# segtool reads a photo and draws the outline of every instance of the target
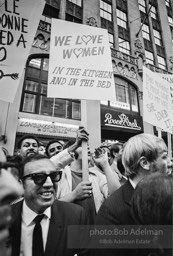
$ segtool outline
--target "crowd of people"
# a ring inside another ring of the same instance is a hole
[[[84,127],[80,127],[75,138],[70,140],[65,144],[58,140],[52,140],[47,145],[45,151],[41,152],[39,139],[33,135],[25,135],[19,140],[17,154],[13,156],[5,156],[0,147],[0,256],[60,256],[85,255],[97,256],[125,255],[147,256],[156,255],[171,256],[173,252],[171,246],[162,244],[162,240],[155,244],[155,248],[151,247],[147,248],[138,248],[135,244],[134,248],[112,245],[112,246],[104,241],[111,241],[104,231],[105,239],[97,239],[93,241],[87,240],[88,244],[82,247],[83,234],[67,232],[70,226],[79,227],[110,227],[118,229],[124,227],[142,225],[153,225],[172,226],[173,210],[173,163],[168,156],[168,149],[163,139],[153,135],[143,133],[132,137],[124,144],[117,141],[109,146],[102,144],[91,153],[88,145],[87,153],[88,157],[88,180],[83,179],[82,150],[82,142],[89,142],[89,135]],[[171,235],[165,239],[173,243],[173,233],[168,230],[164,236]],[[75,241],[79,246],[69,246],[69,240]],[[158,240],[155,236],[153,241]]]

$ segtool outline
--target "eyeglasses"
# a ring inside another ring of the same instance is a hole
[[[50,176],[52,183],[59,182],[61,178],[62,174],[62,171],[55,171],[57,172],[53,172],[49,174],[41,173],[37,173],[29,174],[23,177],[22,180],[25,180],[27,178],[31,178],[37,186],[38,185],[43,185],[45,182],[48,176],[49,178]]]

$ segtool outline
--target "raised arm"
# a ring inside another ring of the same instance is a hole
[[[100,148],[97,148],[95,152],[95,157],[93,157],[94,162],[97,167],[100,168],[105,175],[107,180],[108,194],[110,195],[121,186],[117,173],[112,170],[110,165],[109,164],[108,159],[107,152]]]

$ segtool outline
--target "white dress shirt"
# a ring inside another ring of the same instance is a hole
[[[23,207],[22,216],[21,235],[21,241],[20,252],[20,256],[32,256],[32,242],[33,230],[35,225],[34,218],[38,215],[30,209],[26,204],[24,200]],[[51,215],[51,209],[49,206],[44,212],[45,216],[42,220],[41,223],[42,229],[43,243],[44,249],[45,251],[49,226]]]
[[[136,184],[129,178],[129,181],[134,189],[136,188]]]

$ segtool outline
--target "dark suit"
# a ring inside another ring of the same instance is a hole
[[[129,181],[127,181],[109,197],[105,200],[100,209],[98,213],[98,215],[96,219],[96,225],[116,225],[115,228],[119,225],[130,225],[134,223],[130,213],[131,209],[131,201],[134,190],[134,189]],[[125,255],[125,256],[134,255],[129,250],[123,249],[116,249],[116,245],[115,244],[115,249],[95,249],[92,251],[92,255],[98,256],[102,255],[109,256],[116,256]],[[109,239],[109,235],[105,238]]]
[[[130,211],[132,195],[133,195],[134,189],[129,181],[126,181],[124,184],[109,197],[105,200],[100,209],[96,220],[96,224],[103,225],[130,225],[132,222]]]
[[[72,249],[67,249],[67,231],[68,225],[87,225],[87,220],[83,208],[77,205],[56,200],[51,208],[51,216],[49,228],[48,232],[48,236],[46,245],[45,256],[70,256],[76,253],[79,255],[87,255],[87,251],[79,251]],[[14,222],[13,220],[12,226],[10,231],[12,242],[12,256],[19,256],[20,254],[21,227],[21,215],[22,211],[23,201],[21,201],[16,204],[12,206],[13,216]],[[79,241],[80,237],[75,238]]]

